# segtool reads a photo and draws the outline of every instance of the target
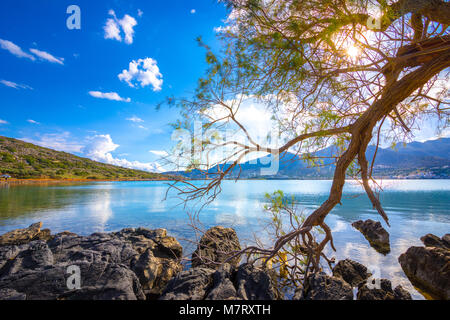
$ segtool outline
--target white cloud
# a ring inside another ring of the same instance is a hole
[[[142,10],[138,9],[138,16],[141,17],[142,17],[144,12]]]
[[[126,159],[115,158],[111,153],[116,150],[120,146],[113,142],[111,136],[108,134],[104,135],[96,135],[90,138],[88,144],[83,148],[83,152],[85,155],[93,160],[110,164],[127,168],[135,169],[153,172],[162,172],[163,170],[161,166],[157,163],[145,163],[137,161],[130,161]]]
[[[25,58],[29,59],[33,61],[35,60],[35,57],[25,52],[18,46],[12,42],[7,40],[0,39],[0,47],[8,51],[12,54],[16,56],[21,58]]]
[[[38,135],[38,138],[21,138],[21,140],[41,146],[59,151],[62,151],[70,153],[78,153],[82,151],[83,145],[76,141],[72,140],[69,132],[63,132],[61,133],[56,133],[50,134]]]
[[[148,128],[142,125],[138,125],[137,127],[144,130],[148,130]]]
[[[0,84],[1,83],[6,86],[16,89],[28,89],[32,90],[33,88],[29,87],[31,86],[16,83],[11,81],[4,80],[0,80]]]
[[[197,13],[196,12],[196,10],[195,9],[191,9],[190,13],[193,14]]]
[[[138,82],[142,88],[143,87],[150,85],[153,87],[153,91],[161,91],[163,82],[162,76],[157,65],[157,61],[151,58],[142,59],[134,60],[129,63],[129,70],[124,69],[117,77],[122,81],[127,82],[130,87],[136,87]]]
[[[0,119],[0,124],[7,124],[9,123],[5,120]]]
[[[114,19],[109,18],[107,21],[105,26],[104,27],[105,34],[104,37],[106,39],[114,39],[118,41],[122,41],[122,38],[120,34],[120,30],[118,25],[115,21]]]
[[[26,121],[32,124],[40,125],[40,123],[34,120],[30,119],[29,119]]]
[[[126,118],[127,121],[129,121],[137,123],[141,122],[141,123],[145,121],[140,118],[136,116],[133,116],[129,118]]]
[[[169,155],[168,154],[166,151],[160,150],[150,150],[149,152],[153,154],[161,157],[165,157]]]
[[[122,19],[117,18],[114,11],[110,9],[109,14],[114,18],[108,18],[104,27],[105,32],[104,37],[106,39],[114,39],[121,42],[122,41],[121,30],[123,31],[124,35],[124,39],[125,43],[129,44],[133,44],[134,28],[137,24],[136,19],[126,13]],[[138,10],[138,15],[140,16],[142,15],[142,11]]]
[[[37,56],[42,59],[48,61],[52,63],[56,63],[62,65],[64,65],[63,60],[65,59],[61,58],[57,58],[50,54],[50,53],[31,48],[30,51]]]
[[[106,92],[106,93],[98,91],[89,91],[89,93],[92,97],[111,100],[118,101],[129,102],[132,100],[129,98],[124,98],[120,97],[118,93],[114,92]]]

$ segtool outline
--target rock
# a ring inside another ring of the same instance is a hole
[[[340,277],[328,276],[323,272],[315,273],[309,276],[306,282],[305,288],[296,292],[294,299],[299,300],[353,300],[353,291],[351,286]]]
[[[274,290],[269,275],[265,272],[249,264],[245,264],[236,268],[228,264],[223,264],[216,270],[200,267],[193,268],[179,273],[176,277],[170,280],[160,299],[165,300],[263,300],[274,300]]]
[[[0,289],[0,301],[3,300],[26,300],[26,295],[23,293],[17,292],[16,290],[10,289]]]
[[[357,300],[412,300],[411,295],[399,285],[392,291],[392,285],[390,281],[386,279],[379,279],[379,288],[371,288],[365,283],[360,284],[357,295]],[[372,284],[375,285],[375,281],[373,280]]]
[[[19,245],[28,243],[34,240],[45,239],[49,234],[49,229],[42,230],[42,234],[41,232],[42,222],[38,222],[29,226],[28,228],[23,229],[19,229],[13,230],[4,234],[0,238],[0,246],[9,245]]]
[[[11,289],[25,294],[27,299],[36,300],[72,299],[79,300],[86,299],[117,300],[127,300],[146,299],[138,280],[135,274],[123,265],[113,263],[101,262],[93,262],[91,263],[83,261],[76,264],[80,269],[81,283],[81,289],[70,289],[67,284],[69,276],[68,270],[69,264],[65,263],[58,263],[49,268],[41,268],[34,270],[28,270],[0,278],[0,290],[5,289]]]
[[[385,255],[390,252],[389,234],[382,226],[380,222],[376,222],[370,219],[364,221],[360,220],[353,223],[352,222],[352,226],[361,232],[369,242],[370,244],[376,251]]]
[[[444,243],[447,248],[450,248],[450,234],[445,234],[442,238],[443,243]]]
[[[424,244],[427,247],[436,247],[446,249],[450,249],[450,234],[447,234],[442,237],[442,239],[432,234],[428,234],[420,238],[420,239]]]
[[[176,239],[167,235],[165,229],[149,230],[144,228],[126,229],[112,233],[95,233],[89,236],[81,236],[68,232],[64,232],[51,236],[49,229],[40,230],[42,224],[38,223],[29,228],[11,232],[2,237],[8,245],[0,246],[0,287],[5,296],[14,296],[10,290],[25,294],[27,299],[140,299],[156,297],[160,295],[170,279],[183,269],[179,260],[182,256],[182,248]],[[73,265],[81,267],[81,289],[72,291],[67,288],[65,279],[69,276],[66,272],[68,267]],[[41,286],[43,292],[39,292]]]
[[[332,271],[333,272],[333,276],[342,278],[344,280],[353,287],[356,287],[360,283],[364,281],[372,275],[367,271],[367,268],[365,266],[357,262],[353,261],[349,259],[345,259],[338,262],[335,266]]]
[[[249,264],[244,264],[238,267],[235,281],[237,290],[238,297],[244,300],[273,300],[275,296],[270,276],[266,272],[255,267]]]
[[[5,264],[3,268],[0,269],[0,276],[5,276],[10,275],[21,272],[24,270],[33,270],[50,266],[54,263],[53,255],[46,243],[43,241],[32,241],[26,248],[22,247],[22,250]]]
[[[416,247],[414,246],[409,248],[406,252],[399,256],[398,260],[403,270],[413,285],[432,297],[432,298],[450,300],[450,249],[445,249],[438,247]]]
[[[219,268],[213,275],[213,287],[210,291],[206,297],[206,300],[238,300],[236,288],[231,280],[233,277],[234,270],[230,264],[222,264]]]
[[[132,262],[132,269],[136,274],[146,294],[158,297],[163,291],[170,279],[172,279],[178,272],[182,271],[182,265],[175,260],[168,258],[159,258],[154,256],[152,251],[149,248],[147,251]]]
[[[176,277],[169,281],[160,299],[163,300],[203,300],[213,283],[213,278],[214,270],[200,267],[195,268],[180,272]]]
[[[233,252],[241,250],[240,243],[235,231],[230,228],[225,228],[221,226],[216,226],[206,231],[204,235],[203,235],[197,248],[192,255],[192,266],[197,267],[201,266],[213,269],[216,269],[232,255]],[[227,262],[236,267],[240,260],[240,256],[230,261]]]
[[[398,285],[394,290],[394,299],[397,300],[412,300],[411,294],[400,285]]]

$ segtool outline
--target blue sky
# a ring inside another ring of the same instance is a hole
[[[178,118],[176,109],[163,108],[157,112],[155,105],[169,96],[188,96],[195,88],[198,78],[203,75],[206,67],[203,48],[198,46],[195,40],[200,35],[207,44],[215,48],[219,47],[214,28],[221,26],[229,14],[224,6],[213,0],[134,1],[116,0],[107,1],[5,0],[0,2],[0,135],[21,139],[44,146],[119,165],[149,170],[157,169],[154,165],[164,150],[169,150],[172,145],[169,123]],[[81,30],[69,30],[66,25],[68,5],[77,4],[81,11]],[[425,140],[436,136],[434,121],[425,121],[421,126],[421,130],[415,133],[415,140]],[[253,112],[248,117],[252,125],[258,127]],[[259,127],[266,128],[265,120],[260,118]]]
[[[0,93],[1,97],[0,118],[0,135],[23,139],[46,146],[106,161],[109,153],[113,159],[123,159],[145,163],[154,161],[159,157],[149,150],[167,150],[171,143],[169,123],[177,118],[177,111],[173,109],[155,110],[155,105],[171,95],[180,96],[188,95],[195,88],[197,80],[205,71],[204,50],[197,45],[195,38],[200,36],[213,47],[218,45],[213,28],[220,26],[228,14],[224,6],[212,0],[136,1],[49,1],[20,1],[0,1]],[[81,10],[81,30],[69,30],[66,25],[66,8],[75,3]],[[131,62],[138,70],[130,69]]]

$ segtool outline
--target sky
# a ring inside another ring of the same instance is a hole
[[[212,48],[220,48],[215,29],[221,27],[229,14],[224,6],[213,0],[134,1],[116,0],[89,1],[83,0],[39,0],[2,0],[0,4],[0,135],[16,138],[54,149],[72,153],[99,161],[127,167],[153,171],[162,171],[159,160],[174,143],[171,139],[172,128],[168,125],[178,119],[177,110],[168,108],[156,109],[156,105],[169,96],[189,96],[195,88],[198,80],[206,71],[205,52],[195,40],[199,35]],[[423,141],[435,137],[435,126],[430,122],[422,125],[420,132],[416,132],[415,140]],[[255,117],[258,112],[251,104],[247,113],[250,126],[268,128],[262,111],[259,123]],[[80,10],[80,29],[68,29],[67,21],[74,13],[68,7],[75,4]]]
[[[197,79],[203,75],[206,69],[204,48],[199,47],[195,39],[199,36],[213,48],[219,46],[214,29],[222,25],[227,16],[227,11],[223,5],[212,0],[134,1],[84,1],[18,0],[0,1],[0,135],[21,139],[44,146],[85,156],[99,161],[150,170],[161,155],[172,144],[170,123],[177,119],[177,109],[163,108],[157,111],[155,106],[169,96],[188,96],[196,87]],[[80,8],[80,29],[69,29],[66,22],[73,12],[67,13],[67,8],[74,3]]]

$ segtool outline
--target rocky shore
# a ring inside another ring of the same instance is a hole
[[[239,264],[239,258],[224,263],[229,253],[241,249],[238,237],[233,229],[218,226],[210,229],[204,234],[192,256],[192,267],[184,271],[182,266],[183,249],[176,239],[168,235],[165,229],[130,228],[110,233],[95,233],[89,236],[80,236],[67,231],[52,235],[50,230],[42,228],[42,223],[36,223],[25,229],[17,229],[0,236],[0,300],[87,300],[141,300],[150,299],[173,300],[271,300],[280,298],[276,292],[271,274],[250,264]],[[411,299],[411,295],[400,286],[393,289],[390,280],[381,279],[377,288],[371,285],[371,276],[366,267],[349,259],[338,261],[330,274],[320,273],[310,276],[303,287],[297,288],[293,300],[398,300]],[[412,247],[398,259],[413,284],[417,282],[422,290],[437,298],[449,299],[449,234],[440,239],[428,234],[423,240],[426,247]]]

